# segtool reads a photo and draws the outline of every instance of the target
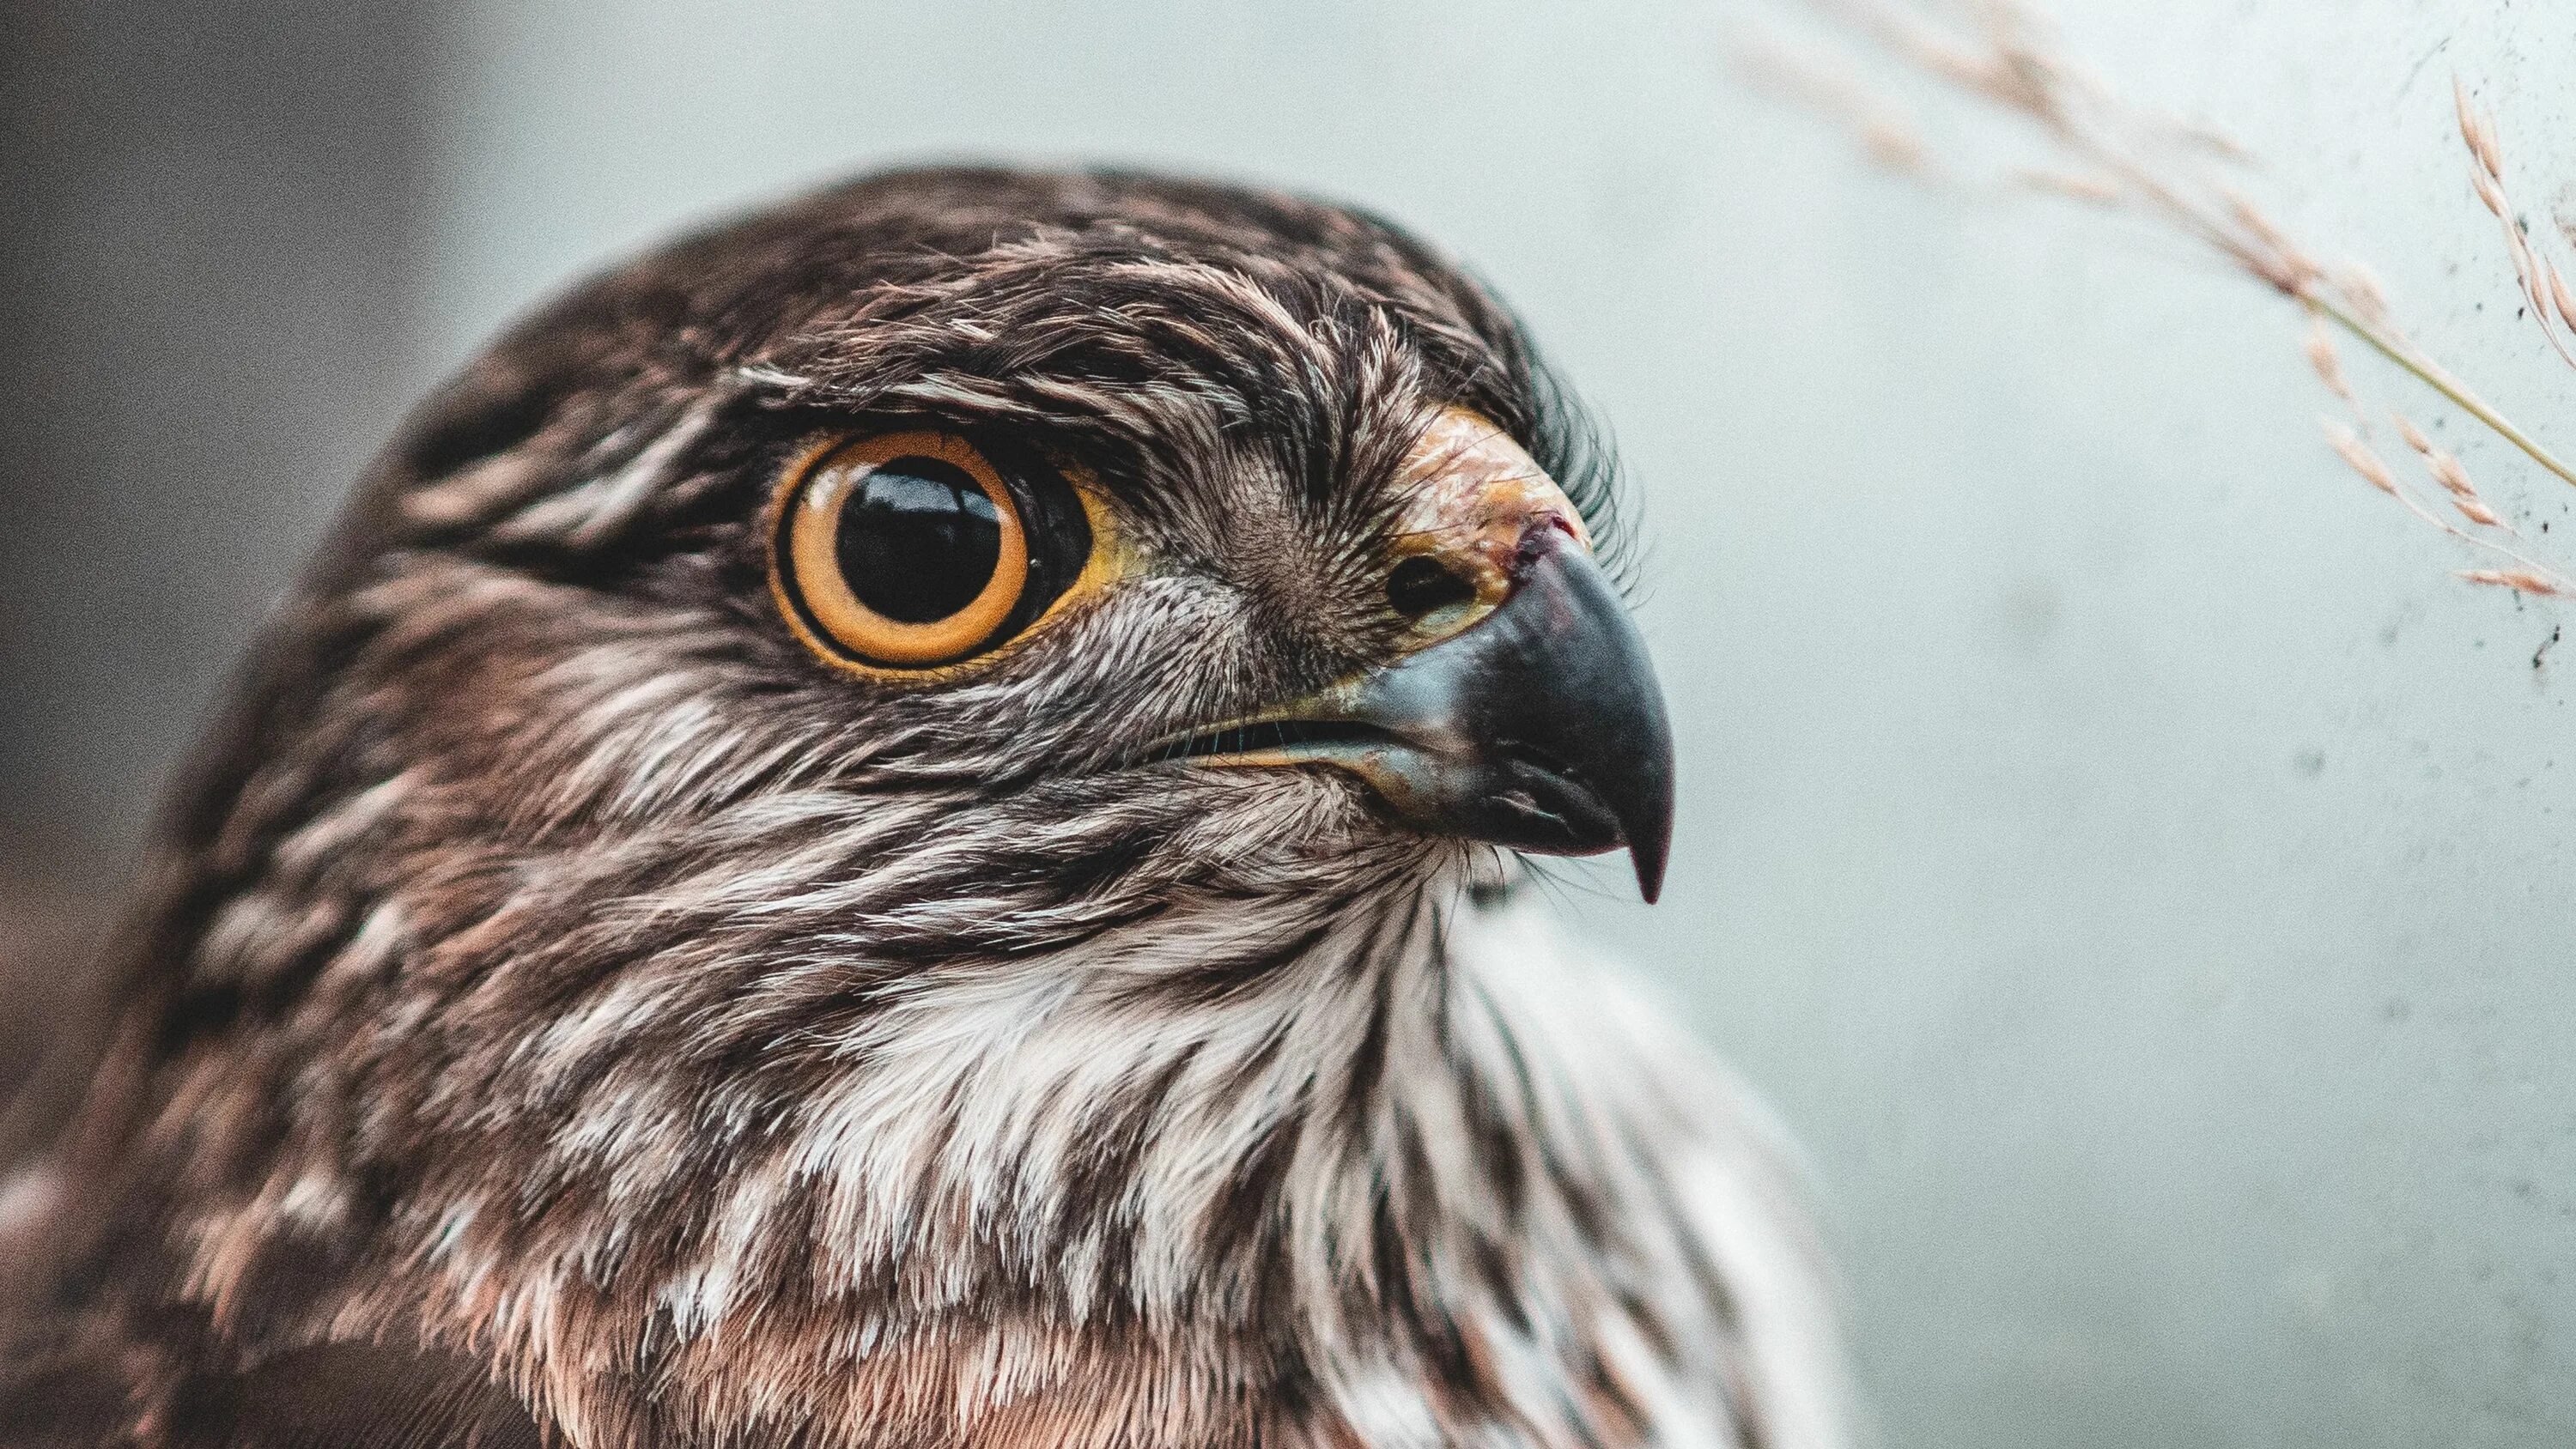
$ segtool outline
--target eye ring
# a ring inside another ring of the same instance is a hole
[[[1014,492],[978,447],[951,432],[912,430],[857,439],[831,438],[808,448],[784,470],[773,535],[773,583],[784,613],[810,648],[853,664],[893,670],[918,670],[959,661],[990,644],[1019,607],[1030,576],[1029,539]],[[974,579],[989,554],[989,575]]]

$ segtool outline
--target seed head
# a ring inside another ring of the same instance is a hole
[[[2306,355],[2312,367],[2329,391],[2349,404],[2355,400],[2324,322],[2321,318],[2313,321],[2304,344]]]
[[[2457,576],[2468,582],[2509,588],[2519,592],[2542,596],[2559,596],[2568,592],[2559,582],[2526,570],[2480,570],[2458,571]]]
[[[2329,420],[2322,420],[2330,444],[2349,466],[2367,483],[2392,497],[2399,496],[2395,478],[2382,460],[2349,428]]]

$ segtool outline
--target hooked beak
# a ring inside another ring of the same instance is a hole
[[[1626,845],[1645,901],[1657,899],[1665,868],[1673,809],[1673,756],[1669,722],[1644,644],[1616,591],[1581,543],[1552,519],[1530,523],[1507,564],[1509,591],[1500,604],[1464,630],[1384,668],[1336,685],[1275,715],[1186,738],[1165,753],[1232,765],[1327,764],[1360,776],[1398,818],[1424,831],[1546,854],[1595,854]]]

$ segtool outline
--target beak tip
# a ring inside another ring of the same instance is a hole
[[[1651,905],[1658,903],[1662,881],[1662,863],[1658,861],[1650,862],[1642,856],[1633,857],[1641,897],[1646,904]]]
[[[1631,839],[1629,850],[1641,897],[1647,905],[1656,904],[1659,900],[1668,862],[1669,826],[1667,821],[1666,829]]]

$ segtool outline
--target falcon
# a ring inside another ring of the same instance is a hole
[[[16,1108],[0,1213],[0,1445],[1284,1449],[1396,1446],[1832,1446],[1845,1434],[1829,1293],[1776,1133],[1673,1024],[1551,918],[1524,857],[1626,849],[1651,900],[1670,837],[1673,750],[1661,695],[1618,588],[1609,463],[1507,309],[1455,265],[1380,219],[1292,196],[1141,175],[948,169],[876,175],[693,237],[593,281],[515,328],[416,412],[265,632],[178,790],[111,958],[107,1014]]]

